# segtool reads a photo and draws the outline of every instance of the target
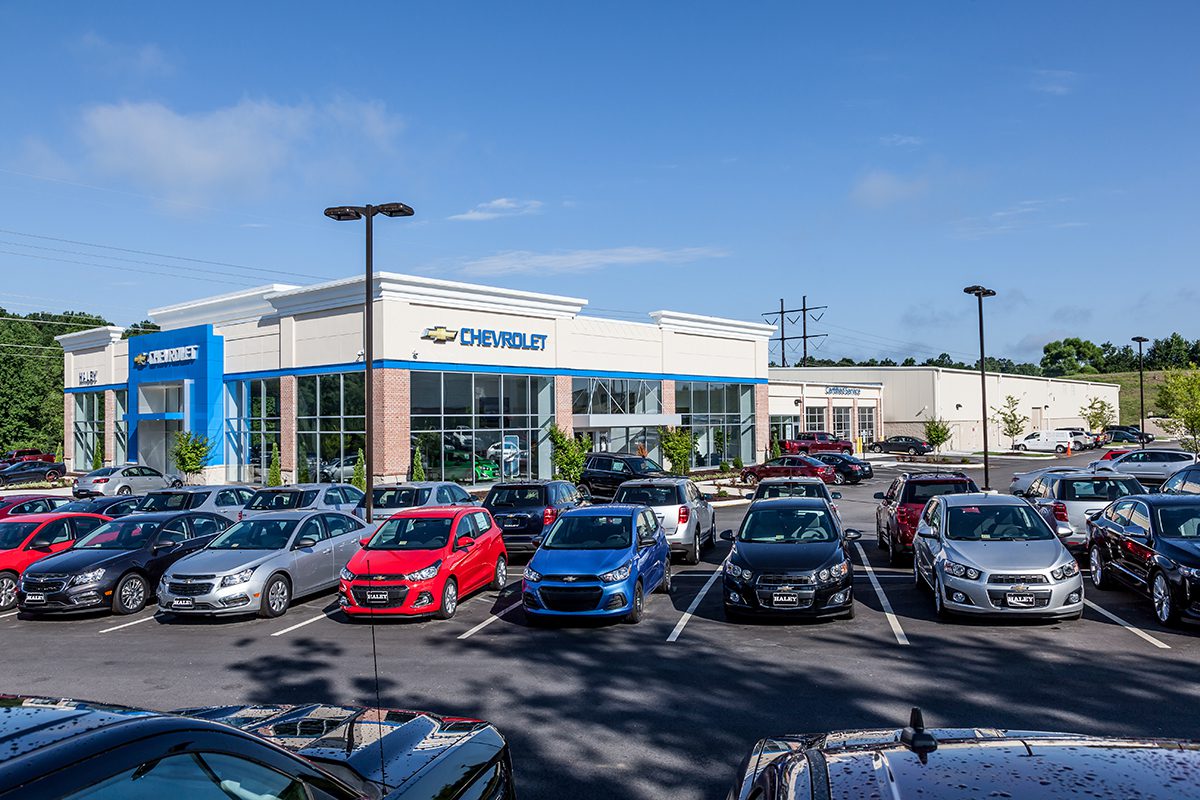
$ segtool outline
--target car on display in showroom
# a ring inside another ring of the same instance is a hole
[[[304,483],[259,489],[239,512],[239,520],[263,514],[287,511],[335,511],[352,513],[364,496],[362,491],[349,484],[323,484]]]
[[[591,497],[597,498],[610,499],[614,496],[619,485],[628,480],[643,478],[670,477],[668,473],[657,463],[649,458],[633,454],[604,452],[589,454],[586,459],[579,483],[580,487],[586,489]]]
[[[1161,738],[1123,739],[1065,733],[1001,730],[984,724],[946,729],[925,729],[921,712],[914,708],[907,728],[858,730],[828,733],[778,736],[759,741],[742,762],[727,800],[807,800],[811,798],[922,798],[926,800],[976,800],[980,798],[1017,798],[1021,800],[1045,800],[1086,795],[1093,798],[1156,800],[1174,800],[1188,793],[1179,787],[1200,769],[1200,742]]]
[[[1036,480],[1046,475],[1078,471],[1080,467],[1069,465],[1054,465],[1021,472],[1013,473],[1009,488],[1009,494],[1019,495],[1028,490]]]
[[[58,462],[55,454],[35,449],[19,449],[7,451],[0,455],[0,468],[6,467],[18,462],[33,461],[43,462],[52,464]]]
[[[673,477],[628,481],[619,487],[613,501],[617,504],[644,505],[652,509],[663,529],[672,552],[682,554],[685,564],[699,564],[702,549],[712,546],[716,543],[716,511],[695,484],[687,478]]]
[[[94,470],[75,480],[72,489],[73,497],[109,496],[139,494],[183,485],[182,479],[177,476],[166,475],[148,466],[134,465],[106,467]]]
[[[839,514],[837,501],[842,499],[841,492],[830,491],[827,484],[822,479],[801,477],[793,478],[784,477],[782,478],[767,478],[757,484],[754,493],[745,493],[744,498],[752,501],[783,497],[809,497],[826,500],[835,514]]]
[[[897,435],[874,441],[867,447],[872,453],[893,453],[906,454],[911,456],[924,455],[933,452],[934,448],[926,441],[912,436]]]
[[[780,442],[783,452],[789,454],[812,454],[828,452],[850,455],[855,451],[853,442],[825,431],[809,431],[807,432],[798,432],[794,437]]]
[[[890,565],[898,566],[904,557],[912,553],[918,522],[923,510],[930,499],[939,495],[978,492],[980,488],[964,472],[903,473],[896,478],[885,492],[876,492],[873,498],[880,501],[876,511],[877,546],[888,552]]]
[[[497,484],[490,489],[481,506],[490,512],[501,531],[505,546],[509,552],[534,552],[537,548],[536,541],[540,539],[545,530],[562,512],[588,504],[590,496],[568,481],[555,480],[551,481],[526,481]]]
[[[187,486],[180,488],[150,492],[143,497],[136,508],[136,512],[205,511],[221,515],[233,521],[237,521],[244,506],[251,500],[255,493],[253,489],[239,485],[208,485],[204,486]]]
[[[393,484],[378,484],[373,487],[372,496],[372,522],[382,522],[401,510],[426,506],[458,506],[477,505],[477,501],[464,489],[456,483],[445,481],[415,481]],[[365,494],[364,493],[353,510],[353,514],[365,520]]]
[[[284,615],[295,598],[310,595],[338,586],[339,573],[359,547],[363,521],[342,512],[318,511],[285,511],[264,513],[233,524],[199,551],[180,559],[163,575],[157,591],[159,610],[175,614],[211,616],[255,614],[268,619]]]
[[[1056,528],[1068,550],[1080,557],[1088,553],[1088,519],[1100,513],[1112,502],[1122,497],[1143,492],[1141,484],[1134,478],[1122,475],[1076,471],[1046,475],[1034,482],[1030,488],[1021,495],[1033,505],[1052,527]],[[1064,526],[1069,529],[1066,535],[1062,536]]]
[[[836,469],[812,457],[803,455],[787,455],[765,461],[763,464],[747,466],[741,472],[742,483],[753,485],[764,479],[774,477],[811,477],[818,478],[828,483],[836,483]]]
[[[496,729],[484,721],[396,709],[325,705],[233,705],[187,709],[166,713],[66,699],[0,695],[0,735],[6,751],[0,758],[0,799],[54,798],[58,800],[145,800],[169,797],[190,800],[463,800],[467,798],[514,799],[513,772],[508,745]]]
[[[721,537],[734,543],[722,566],[725,616],[730,620],[749,615],[794,615],[854,619],[853,570],[847,543],[859,539],[862,533],[852,529],[843,530],[839,519],[824,500],[802,496],[754,501],[748,510],[736,534],[731,530],[724,531]]]
[[[18,461],[0,469],[0,486],[16,485],[24,483],[43,482],[53,483],[65,474],[66,470],[64,463],[51,463],[30,460],[32,461]]]
[[[919,521],[913,559],[913,581],[919,588],[929,588],[938,618],[945,619],[954,614],[1024,616],[1079,619],[1083,609],[1083,585],[1079,565],[1047,521],[1021,498],[1008,495],[974,493],[937,496],[929,501]]]
[[[631,623],[640,622],[644,615],[646,595],[656,591],[669,594],[672,581],[669,543],[654,513],[649,507],[613,504],[584,507],[563,512],[550,528],[537,551],[524,570],[522,598],[526,618],[533,625],[551,617],[605,617],[622,618]]]
[[[484,588],[503,589],[507,582],[508,555],[499,529],[489,512],[482,508],[429,507],[402,511],[381,524],[376,532],[362,541],[362,546],[340,570],[339,599],[341,610],[351,618],[378,616],[431,616],[444,620],[454,616],[462,598]]]
[[[0,519],[0,612],[11,610],[17,603],[17,590],[20,577],[29,566],[40,560],[69,548],[77,538],[86,535],[108,521],[109,517],[92,514],[53,513],[49,514],[32,514]]]
[[[96,497],[73,500],[62,505],[56,509],[57,513],[78,513],[99,514],[109,518],[117,518],[134,512],[143,497],[137,495],[131,496],[109,497]]]
[[[106,522],[79,538],[68,549],[40,560],[25,570],[19,583],[17,599],[21,611],[39,614],[110,608],[115,614],[126,615],[139,612],[152,600],[158,580],[172,564],[204,547],[230,523],[227,519],[215,514],[199,512],[168,512],[130,515]]]
[[[1200,464],[1186,466],[1171,475],[1159,488],[1159,493],[1166,494],[1200,495]]]
[[[870,463],[865,460],[839,453],[818,453],[811,457],[835,469],[834,484],[855,484],[874,477],[873,469]]]
[[[1093,461],[1088,465],[1088,469],[1097,473],[1118,473],[1132,476],[1147,486],[1159,486],[1181,468],[1197,463],[1197,455],[1181,450],[1153,449],[1137,449],[1115,459]]]
[[[0,519],[12,516],[18,516],[30,514],[43,514],[53,512],[70,502],[69,498],[54,495],[42,494],[12,494],[0,497]]]
[[[1122,498],[1089,521],[1089,563],[1093,585],[1104,590],[1121,584],[1151,598],[1157,620],[1165,626],[1175,625],[1183,617],[1200,618],[1200,518],[1200,496],[1155,494]]]
[[[337,483],[347,483],[353,479],[354,470],[359,461],[358,453],[354,453],[319,466],[317,471],[322,482]]]

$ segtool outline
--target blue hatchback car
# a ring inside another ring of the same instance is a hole
[[[523,604],[528,619],[537,620],[552,617],[624,617],[627,622],[636,623],[643,617],[646,595],[654,591],[669,592],[671,587],[670,548],[662,528],[653,511],[646,506],[614,504],[575,508],[562,513],[545,534],[537,551],[525,569],[523,587]]]

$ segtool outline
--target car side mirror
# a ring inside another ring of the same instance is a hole
[[[535,537],[530,540],[532,544],[533,544],[535,548],[540,548],[543,540],[541,537]]]
[[[916,529],[916,536],[923,538],[936,539],[937,537],[935,533],[929,525],[921,522]]]
[[[844,530],[843,535],[844,540],[849,541],[856,541],[862,538],[862,532],[857,529],[848,528]]]
[[[360,546],[364,548],[368,547],[369,544],[373,537],[373,535],[369,536],[360,537],[359,542]]]
[[[842,492],[831,492],[831,498],[834,500],[838,500],[842,499]]]
[[[1059,521],[1056,526],[1056,535],[1060,538],[1069,538],[1073,533],[1073,531],[1069,524]]]
[[[317,537],[309,536],[299,538],[292,549],[302,549],[314,547],[318,541]]]
[[[169,541],[165,542],[159,542],[154,546],[153,551],[156,554],[173,550],[182,545],[178,542]]]
[[[885,493],[881,492],[875,492],[873,495],[873,499],[877,500],[881,500],[881,501],[886,499]]]
[[[730,529],[726,529],[720,533],[720,539],[727,541],[734,541],[734,531]]]
[[[456,542],[455,549],[458,550],[466,551],[472,548],[475,544],[475,539],[469,536],[461,536]]]
[[[1134,538],[1142,539],[1147,538],[1147,534],[1140,527],[1132,525],[1127,525],[1123,527],[1124,535]]]
[[[744,498],[752,501],[754,498],[754,493],[744,493]]]
[[[49,541],[43,540],[37,540],[30,542],[26,549],[28,550],[43,551],[48,551],[50,547]]]

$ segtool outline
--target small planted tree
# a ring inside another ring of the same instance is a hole
[[[184,475],[188,482],[196,475],[200,474],[203,470],[213,459],[216,445],[215,441],[201,434],[187,431],[176,431],[172,454],[176,469]]]
[[[925,419],[923,426],[924,439],[940,454],[940,448],[950,440],[951,436],[950,428],[947,422],[943,419],[930,417]]]
[[[357,459],[353,469],[351,480],[351,485],[365,492],[366,488],[366,463],[364,451],[360,448],[358,451]]]
[[[993,419],[1000,427],[1001,433],[1010,440],[1010,449],[1015,446],[1016,439],[1024,433],[1026,425],[1029,421],[1029,417],[1021,414],[1019,408],[1019,399],[1009,394],[1002,405],[998,407],[993,407]]]
[[[273,442],[266,484],[268,486],[281,486],[282,482],[281,463],[278,442]]]
[[[692,456],[695,451],[696,445],[695,434],[690,430],[682,428],[659,428],[660,443],[664,456],[669,463],[668,471],[673,475],[682,476],[689,475]]]
[[[91,469],[94,471],[100,469],[104,466],[103,459],[103,442],[98,436],[93,449]]]
[[[782,457],[782,449],[778,438],[773,438],[770,453],[770,459],[776,459]]]
[[[420,444],[418,443],[413,449],[411,459],[412,459],[410,471],[411,480],[416,481],[422,481],[426,480],[426,476]]]
[[[62,463],[64,455],[63,450],[63,446],[62,442],[57,442],[54,453],[54,459],[56,463]]]
[[[559,426],[555,425],[548,430],[552,448],[551,459],[555,476],[573,483],[578,483],[582,475],[584,465],[587,454],[591,451],[592,443],[590,436],[585,435],[577,439],[568,435]]]
[[[1099,431],[1116,422],[1116,410],[1108,401],[1098,397],[1091,397],[1087,405],[1080,409],[1080,416],[1086,421],[1089,431]]]
[[[1162,428],[1169,433],[1179,437],[1182,448],[1194,453],[1200,452],[1200,372],[1194,366],[1186,370],[1167,370],[1158,392],[1158,407],[1168,418],[1158,421]]]

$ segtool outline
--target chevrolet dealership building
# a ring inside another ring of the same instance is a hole
[[[598,450],[641,452],[661,460],[657,431],[662,426],[684,426],[697,435],[693,466],[711,466],[739,457],[748,463],[763,458],[770,444],[767,345],[773,326],[670,311],[652,312],[645,323],[583,316],[586,300],[381,272],[374,277],[376,478],[407,479],[417,452],[428,478],[480,484],[508,478],[549,478],[552,472],[548,431],[554,423],[569,433],[590,435]],[[306,286],[271,285],[151,310],[150,317],[163,330],[123,340],[121,327],[102,327],[57,337],[65,351],[65,454],[69,469],[86,472],[98,451],[106,464],[136,463],[169,470],[174,433],[183,430],[204,434],[217,445],[204,480],[262,482],[277,447],[285,482],[316,480],[355,457],[364,444],[363,277]]]

